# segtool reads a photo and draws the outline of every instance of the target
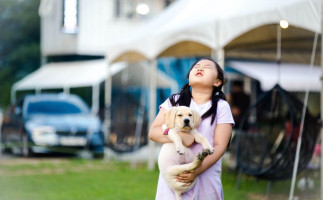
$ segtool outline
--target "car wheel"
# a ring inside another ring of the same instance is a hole
[[[22,147],[21,152],[23,157],[30,157],[32,154],[32,152],[29,146],[28,136],[25,132],[25,134],[23,134],[22,139]]]
[[[1,136],[0,141],[0,153],[3,154],[6,150],[5,146],[6,144],[5,143],[4,136]]]
[[[4,135],[3,136],[3,131],[1,132],[0,147],[0,152],[3,153],[8,153],[10,152],[8,146],[7,141]]]
[[[92,155],[93,153],[93,158],[96,159],[103,159],[104,157],[104,153],[97,153],[93,152]]]

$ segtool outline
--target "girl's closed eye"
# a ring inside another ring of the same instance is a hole
[[[213,66],[209,65],[204,65],[202,66],[198,64],[196,64],[193,68],[193,69],[197,69],[210,70],[215,69]]]
[[[215,68],[209,65],[205,65],[204,67],[203,65],[203,69],[209,69],[207,70],[215,69]]]

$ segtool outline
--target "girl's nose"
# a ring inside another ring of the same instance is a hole
[[[198,71],[203,71],[203,68],[199,67],[201,68],[198,68]]]

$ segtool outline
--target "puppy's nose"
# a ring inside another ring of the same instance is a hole
[[[184,123],[187,124],[189,124],[190,120],[188,119],[184,119]]]

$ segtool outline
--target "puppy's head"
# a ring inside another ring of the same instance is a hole
[[[175,128],[182,131],[189,131],[195,128],[200,124],[201,118],[199,114],[194,110],[188,107],[184,106],[180,106],[176,107],[173,107],[169,109],[166,113],[165,118],[166,126],[171,129],[171,128]]]

